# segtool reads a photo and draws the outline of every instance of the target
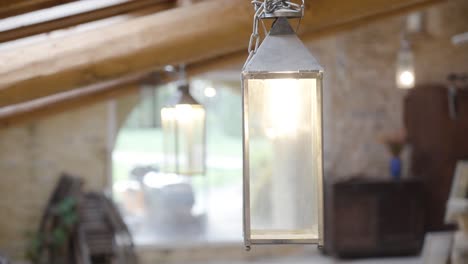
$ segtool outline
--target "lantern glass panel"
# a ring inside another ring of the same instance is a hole
[[[404,48],[399,52],[397,60],[396,79],[397,87],[403,89],[409,89],[414,87],[415,83],[414,59],[412,52],[410,48]]]
[[[170,173],[174,173],[182,175],[196,175],[203,174],[205,169],[205,109],[200,105],[180,104],[173,107],[166,107],[161,110],[161,115],[163,131],[165,157],[164,172]]]
[[[247,153],[245,162],[248,167],[250,202],[250,238],[253,242],[262,240],[307,241],[318,241],[321,236],[321,209],[322,159],[322,148],[321,79],[311,78],[285,78],[257,79],[245,79],[244,103],[247,107],[245,132],[248,138],[246,149]]]

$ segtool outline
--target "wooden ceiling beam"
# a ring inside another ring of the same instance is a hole
[[[12,0],[0,1],[0,18],[4,18],[18,15],[54,6],[66,3],[72,2],[78,0],[16,0],[10,1]]]
[[[426,1],[421,1],[408,5],[404,5],[396,6],[391,9],[384,10],[381,12],[372,13],[355,18],[346,22],[341,23],[337,24],[331,24],[322,28],[312,29],[303,36],[303,41],[310,41],[315,39],[332,35],[340,33],[357,28],[361,26],[381,20],[387,19],[392,17],[399,16],[422,10],[423,9],[448,1],[446,0],[424,0]]]
[[[146,72],[131,75],[70,91],[34,100],[0,108],[0,129],[3,129],[23,124],[27,122],[36,121],[46,117],[62,113],[68,111],[78,109],[138,92],[142,85],[149,85],[156,86],[176,80],[171,76],[163,73],[153,72]],[[188,78],[192,78],[209,72],[240,64],[245,58],[245,52],[241,53],[239,52],[187,66],[186,70]]]
[[[251,32],[252,8],[247,0],[213,0],[178,8],[120,23],[118,27],[112,27],[55,40],[45,43],[23,48],[19,51],[3,52],[0,56],[0,61],[9,62],[0,67],[0,107],[19,103],[117,78],[123,75],[141,72],[171,64],[183,63],[190,64],[232,53],[245,49]],[[336,33],[341,30],[367,22],[373,18],[384,17],[388,14],[394,15],[413,8],[421,8],[445,0],[349,0],[344,2],[340,0],[318,0],[311,3],[302,22],[300,33],[305,34],[311,38],[330,32]]]
[[[111,81],[104,82],[99,84],[38,99],[1,108],[0,109],[0,128],[3,129],[32,121],[38,120],[45,117],[84,107],[111,99],[120,97],[138,91],[140,86],[140,82],[144,79],[146,75],[137,74],[137,75],[128,76]]]
[[[20,27],[0,32],[0,43],[52,31],[103,19],[132,12],[144,11],[151,7],[153,12],[156,12],[169,9],[175,7],[175,0],[134,0],[132,1],[118,2],[113,5],[69,16]]]

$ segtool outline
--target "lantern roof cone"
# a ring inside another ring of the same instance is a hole
[[[193,98],[193,97],[190,93],[188,84],[183,84],[178,87],[178,90],[176,94],[173,98],[171,98],[169,102],[169,106],[173,106],[182,104],[193,105],[201,105],[197,100]]]
[[[298,72],[323,72],[323,69],[298,37],[285,17],[281,17],[276,20],[269,33],[249,62],[245,66],[242,73],[251,73],[255,72],[259,73],[266,72],[264,73],[283,72],[291,73]]]

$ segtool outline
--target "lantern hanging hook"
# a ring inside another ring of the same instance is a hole
[[[246,65],[248,63],[257,50],[261,42],[259,31],[259,24],[261,21],[266,34],[266,29],[263,23],[263,19],[276,19],[280,17],[293,18],[297,18],[302,19],[304,14],[305,0],[297,1],[296,2],[285,0],[253,0],[251,3],[253,4],[255,12],[253,20],[253,28],[252,33],[250,37],[248,49],[248,57],[246,61]]]
[[[186,70],[186,65],[182,63],[177,66],[170,65],[166,65],[164,68],[164,71],[173,75],[179,85],[187,85],[188,83],[187,75]]]
[[[254,5],[255,11],[261,10],[260,18],[275,18],[282,17],[295,18],[299,18],[303,17],[304,11],[305,0],[301,0],[301,3],[295,3],[294,1],[286,0],[253,0],[252,3]]]

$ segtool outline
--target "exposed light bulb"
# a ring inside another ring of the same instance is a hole
[[[411,71],[408,70],[401,72],[399,76],[399,81],[401,85],[402,88],[409,88],[414,86],[414,79],[415,81],[414,73]]]

